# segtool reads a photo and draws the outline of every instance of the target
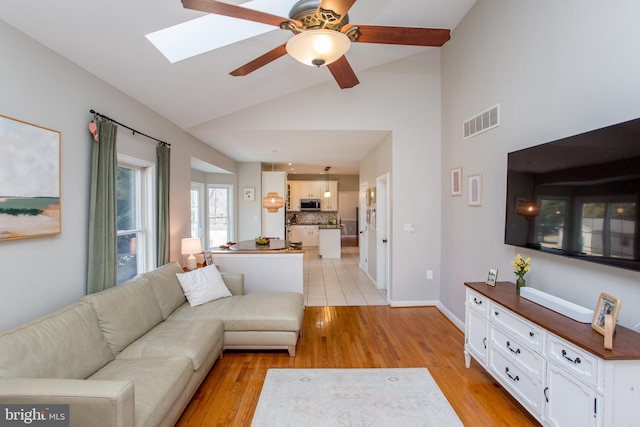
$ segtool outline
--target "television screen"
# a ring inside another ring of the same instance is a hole
[[[640,270],[639,208],[640,194],[640,118],[514,152],[508,154],[505,240],[507,244],[629,269]]]

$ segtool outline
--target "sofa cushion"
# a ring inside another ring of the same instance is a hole
[[[116,359],[108,364],[91,376],[87,380],[124,380],[131,381],[134,385],[135,407],[135,427],[160,425],[166,414],[186,388],[193,373],[192,363],[187,357],[169,357],[167,358],[123,359]]]
[[[101,330],[96,314],[91,305],[86,302],[77,302],[33,321],[12,329],[0,332],[0,378],[55,378],[84,379],[112,360],[114,356]]]
[[[298,331],[301,327],[304,308],[303,295],[295,292],[253,292],[243,296],[241,300],[228,313],[223,319],[226,331]]]
[[[216,266],[211,265],[186,273],[176,274],[185,295],[191,307],[194,307],[215,300],[225,297],[233,296],[226,286]]]
[[[177,273],[183,273],[182,267],[176,262],[171,262],[152,271],[142,274],[148,279],[159,306],[162,314],[164,320],[177,308],[186,302],[184,293],[176,276]]]
[[[174,312],[166,321],[198,320],[196,319],[215,319],[222,320],[226,318],[233,308],[244,296],[231,296],[233,297],[222,298],[196,307],[192,307],[187,303],[184,304],[176,310]]]
[[[118,359],[123,359],[157,357],[184,356],[189,358],[193,364],[193,370],[197,371],[216,347],[221,348],[221,342],[223,338],[224,330],[222,320],[192,320],[181,322],[162,322],[146,334],[132,343],[117,356]]]
[[[143,276],[130,282],[98,293],[89,295],[85,297],[93,306],[95,310],[104,335],[115,356],[132,342],[147,332],[163,320],[160,309],[147,278]]]

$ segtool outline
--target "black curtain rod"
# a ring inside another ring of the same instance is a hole
[[[94,117],[99,117],[114,123],[132,131],[134,135],[138,134],[148,138],[154,140],[163,145],[171,147],[171,144],[153,137],[146,134],[138,131],[113,119],[105,115],[99,113],[92,109],[91,108],[90,113],[94,115]]]

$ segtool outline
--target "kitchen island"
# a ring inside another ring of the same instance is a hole
[[[303,250],[290,249],[288,241],[279,239],[271,239],[268,245],[259,245],[253,240],[239,242],[226,249],[215,249],[211,251],[214,263],[218,265],[221,272],[244,273],[245,293],[260,291],[286,291],[303,293]]]
[[[341,259],[341,237],[342,229],[341,225],[318,225],[319,239],[319,254],[322,258]]]

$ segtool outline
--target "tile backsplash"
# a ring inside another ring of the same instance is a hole
[[[287,212],[286,219],[287,223],[291,223],[294,216],[296,217],[296,224],[326,224],[329,219],[333,219],[336,224],[339,220],[337,212],[328,212],[314,211],[312,212]]]

